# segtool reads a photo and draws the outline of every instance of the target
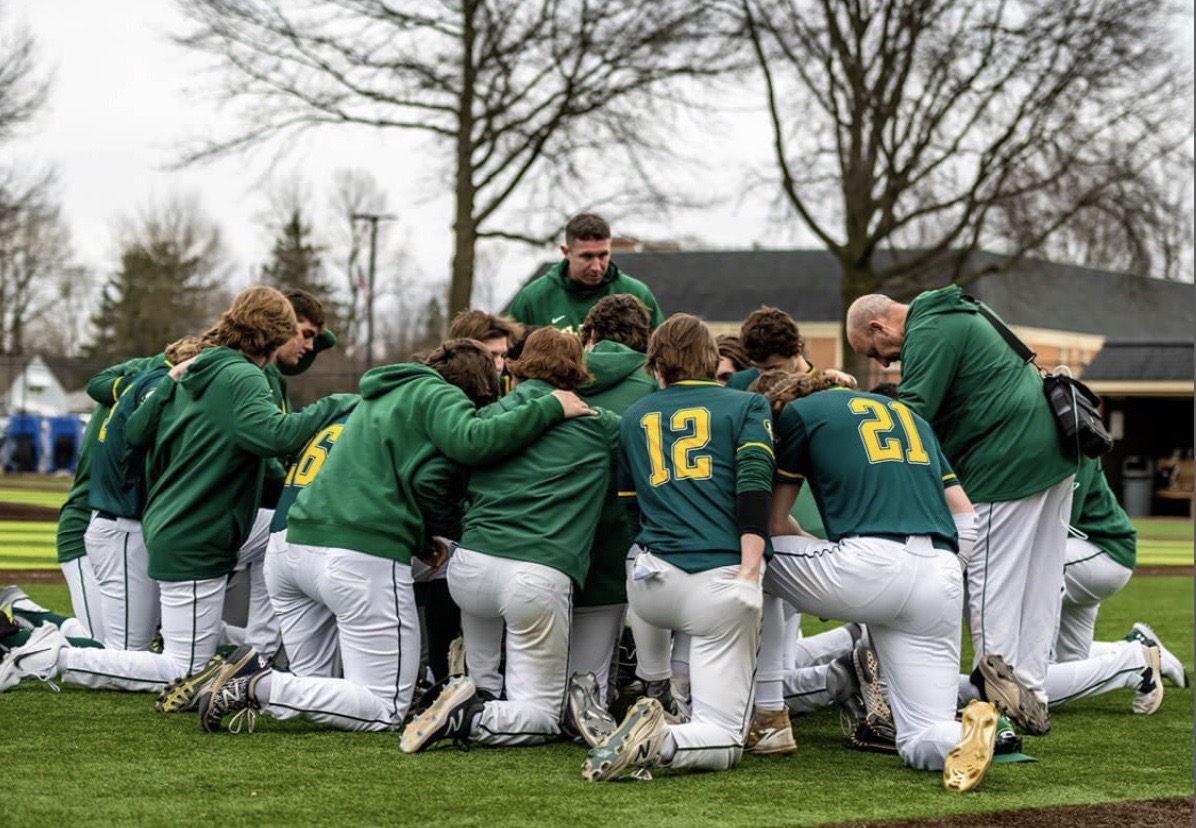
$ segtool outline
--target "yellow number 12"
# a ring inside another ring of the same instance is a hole
[[[648,452],[652,471],[650,481],[653,486],[660,486],[672,479],[709,479],[712,475],[712,458],[708,455],[695,454],[710,442],[710,412],[702,407],[677,410],[670,419],[670,431],[677,436],[671,447],[672,474],[666,464],[663,447],[664,437],[661,411],[645,414],[640,423],[646,434]]]

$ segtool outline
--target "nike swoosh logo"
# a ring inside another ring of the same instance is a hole
[[[566,318],[566,315],[562,315],[553,318],[550,324],[555,325]]]
[[[27,652],[17,655],[13,660],[13,665],[16,670],[22,670],[21,663],[31,657],[48,652],[51,648],[43,648],[41,649]]]

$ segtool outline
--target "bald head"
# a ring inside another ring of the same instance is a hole
[[[878,294],[869,294],[858,298],[848,308],[845,323],[849,343],[854,351],[878,362],[886,367],[899,359],[905,333],[905,321],[908,311],[908,306],[897,302],[889,297]]]

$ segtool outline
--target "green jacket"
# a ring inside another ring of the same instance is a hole
[[[947,457],[972,502],[999,502],[1023,498],[1051,487],[1075,472],[1077,463],[1064,455],[1055,423],[1043,391],[1041,377],[1034,366],[1025,364],[957,285],[921,293],[910,305],[901,355],[902,375],[898,397],[931,424]]]
[[[454,462],[468,466],[493,463],[535,441],[541,433],[563,419],[563,409],[555,397],[542,397],[517,411],[483,420],[467,396],[430,367],[411,362],[376,368],[366,373],[361,382],[362,398],[316,479],[299,495],[288,516],[288,542],[308,545],[346,548],[407,564],[425,537],[425,522],[418,505],[415,481],[416,473],[439,452]]]
[[[618,438],[619,416],[602,410],[597,417],[576,418],[544,434],[539,440],[502,463],[474,470],[469,477],[461,546],[497,557],[539,563],[562,572],[578,584],[584,583],[590,563],[590,547],[603,502],[609,490]],[[528,380],[517,384],[510,394],[479,412],[482,418],[495,417],[530,405],[552,393],[552,386],[540,380]]]
[[[626,507],[619,503],[616,486],[612,480],[595,530],[590,554],[591,564],[583,589],[574,599],[575,606],[601,606],[626,603],[626,556],[634,540],[636,529],[629,520]],[[656,381],[645,372],[646,355],[614,342],[600,341],[586,355],[587,367],[595,378],[593,382],[576,390],[589,403],[620,414],[637,401],[658,388]]]
[[[1087,536],[1087,540],[1119,564],[1131,570],[1136,567],[1136,544],[1137,532],[1127,514],[1117,500],[1108,483],[1099,459],[1084,457],[1076,477],[1077,488],[1074,493],[1071,517],[1071,526]]]
[[[276,405],[262,370],[239,351],[220,346],[202,352],[177,383],[166,381],[156,389],[126,423],[126,438],[131,446],[150,445],[147,473],[149,491],[143,522],[151,578],[166,581],[201,580],[224,576],[235,567],[238,552],[253,525],[263,479],[263,459],[296,452],[308,441],[332,410],[342,404],[338,394],[317,402],[298,414],[284,415]]]
[[[568,260],[563,260],[551,267],[547,273],[528,284],[520,291],[510,305],[507,312],[511,317],[525,324],[551,326],[568,330],[579,331],[589,310],[604,296],[619,294],[631,294],[642,300],[649,307],[653,329],[664,321],[664,317],[652,292],[646,284],[621,272],[615,264],[611,263],[602,282],[594,286],[583,285],[568,277]]]

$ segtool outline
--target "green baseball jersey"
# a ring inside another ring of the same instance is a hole
[[[1071,523],[1072,527],[1087,536],[1087,540],[1119,564],[1129,569],[1136,568],[1136,544],[1137,532],[1125,511],[1117,500],[1108,483],[1100,459],[1084,457],[1076,477],[1077,488],[1073,496]]]
[[[89,524],[92,510],[90,504],[91,464],[100,430],[112,407],[130,378],[165,356],[132,359],[109,367],[89,380],[87,392],[98,404],[93,412],[83,435],[72,486],[60,512],[56,542],[56,548],[59,564],[67,563],[86,555],[84,535]]]
[[[89,504],[91,463],[99,431],[109,411],[109,406],[99,405],[93,411],[83,435],[72,486],[60,511],[56,540],[57,561],[63,565],[86,555],[84,536],[90,521],[91,509]]]
[[[754,367],[748,367],[731,375],[727,382],[727,387],[746,391],[755,381],[760,375],[759,369]]]
[[[129,446],[125,438],[125,426],[129,417],[159,383],[165,379],[172,365],[163,357],[159,362],[140,372],[125,384],[116,403],[110,410],[99,431],[92,461],[89,503],[91,508],[120,517],[135,520],[141,520],[146,498],[145,467],[145,450]]]
[[[554,396],[541,397],[513,411],[482,420],[465,393],[445,380],[437,371],[423,364],[407,363],[374,368],[361,379],[362,399],[317,478],[299,494],[288,515],[287,538],[292,543],[345,548],[407,564],[426,538],[426,526],[415,492],[415,473],[437,453],[458,464],[473,466],[494,463],[534,442],[542,432],[562,421],[565,411]]]
[[[904,404],[883,396],[835,387],[787,404],[776,422],[778,482],[809,482],[831,541],[853,536],[889,536],[928,535],[958,550],[957,531],[943,492],[946,486],[959,484],[929,425]]]
[[[713,381],[686,379],[645,397],[625,411],[621,425],[619,471],[619,497],[637,500],[641,520],[636,542],[682,569],[693,572],[741,563],[741,548],[737,509],[737,494],[771,490],[775,465],[769,405],[762,395],[725,388]],[[766,543],[766,556],[772,555],[771,543]]]
[[[274,512],[270,528],[271,533],[282,531],[287,527],[287,516],[299,493],[316,478],[344,429],[345,424],[360,400],[356,395],[351,395],[344,400],[344,407],[330,413],[329,420],[325,422],[289,466]]]
[[[957,285],[922,293],[910,305],[901,353],[902,378],[898,398],[931,424],[970,498],[975,502],[996,502],[1020,499],[1049,488],[1075,472],[1075,461],[1065,456],[1037,369],[1020,358]]]
[[[619,429],[619,415],[600,410],[598,416],[577,418],[557,426],[502,463],[474,470],[469,476],[461,546],[498,557],[544,564],[567,575],[578,584],[584,583],[590,563],[590,546],[610,483]],[[510,394],[478,413],[485,420],[515,410],[552,393],[552,386],[537,379],[518,383]]]
[[[564,259],[551,267],[547,273],[528,284],[518,293],[507,311],[508,315],[524,324],[549,326],[575,331],[579,331],[590,309],[602,298],[609,295],[630,294],[642,300],[649,308],[653,329],[665,320],[653,294],[647,285],[621,272],[614,262],[610,264],[602,281],[595,286],[583,285],[568,276],[568,261]]]

